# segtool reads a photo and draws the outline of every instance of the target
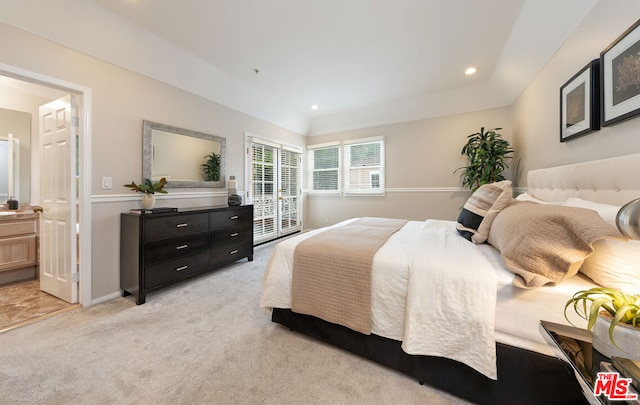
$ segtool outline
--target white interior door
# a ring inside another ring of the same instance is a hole
[[[302,218],[301,205],[302,201],[301,178],[301,152],[270,142],[251,138],[249,141],[247,167],[249,188],[247,198],[254,206],[254,243],[261,243],[302,229]]]
[[[76,182],[75,178],[76,136],[74,126],[75,102],[73,94],[40,107],[40,197],[43,210],[40,222],[40,257],[39,264],[41,289],[46,292],[71,303],[76,303],[78,299],[76,247]]]

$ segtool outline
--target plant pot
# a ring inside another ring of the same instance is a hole
[[[155,198],[154,194],[150,194],[145,193],[143,196],[142,201],[142,205],[144,209],[149,210],[153,209],[155,206]]]
[[[619,323],[614,329],[613,337],[615,344],[611,341],[609,334],[609,329],[612,319],[611,314],[601,311],[592,329],[592,347],[602,354],[610,358],[613,356],[621,357],[633,360],[640,360],[640,327],[635,327],[628,324]]]

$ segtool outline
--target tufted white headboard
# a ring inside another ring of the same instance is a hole
[[[537,198],[547,201],[563,201],[571,197],[578,197],[586,200],[615,205],[622,205],[640,196],[640,153],[543,169],[532,170],[527,173],[528,193]]]

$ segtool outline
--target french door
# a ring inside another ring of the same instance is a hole
[[[260,243],[274,239],[302,229],[302,150],[259,139],[252,137],[248,137],[248,148],[247,167],[249,189],[247,198],[254,206],[254,243]]]

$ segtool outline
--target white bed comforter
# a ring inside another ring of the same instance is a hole
[[[402,349],[409,354],[429,355],[449,358],[466,364],[492,379],[497,379],[494,329],[496,300],[497,278],[492,266],[476,245],[459,236],[452,221],[428,220],[424,222],[411,221],[387,240],[375,255],[372,272],[372,333],[402,342]],[[291,308],[291,281],[294,251],[297,243],[329,228],[324,228],[305,233],[279,243],[273,252],[264,275],[261,308]],[[353,220],[349,220],[333,226],[338,227]]]

